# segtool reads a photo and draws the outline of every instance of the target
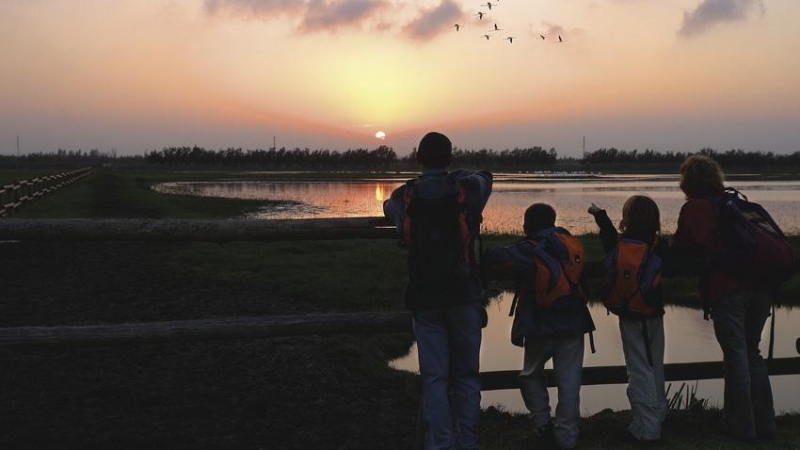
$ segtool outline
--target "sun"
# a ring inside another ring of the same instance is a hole
[[[375,137],[382,140],[386,138],[386,133],[382,131],[379,131],[375,133]]]

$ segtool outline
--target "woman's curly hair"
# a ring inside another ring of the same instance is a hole
[[[691,155],[682,164],[680,168],[680,187],[688,199],[700,195],[718,194],[724,192],[724,175],[720,166],[715,160],[703,155]]]

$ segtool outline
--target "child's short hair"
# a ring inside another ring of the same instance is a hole
[[[550,205],[543,203],[534,203],[525,211],[524,218],[524,230],[526,234],[533,234],[541,230],[555,226],[556,216],[556,212]]]
[[[622,219],[619,226],[620,231],[623,235],[636,236],[641,238],[652,239],[658,234],[660,234],[660,214],[658,206],[650,197],[642,195],[634,195],[627,199],[623,206],[622,213]]]
[[[697,195],[722,193],[724,190],[724,176],[721,168],[716,161],[706,156],[697,154],[688,157],[682,164],[680,168],[680,188],[687,197],[692,197]]]
[[[452,143],[445,135],[437,132],[429,132],[420,141],[416,154],[416,159],[418,163],[427,168],[446,168],[450,163],[452,155]]]

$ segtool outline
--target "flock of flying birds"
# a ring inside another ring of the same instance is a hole
[[[492,28],[479,37],[488,41],[493,36],[495,32],[502,31],[503,29],[498,27],[497,23],[494,23]],[[489,1],[480,5],[483,8],[487,8],[490,12],[494,6],[498,6],[498,3],[493,3]],[[484,16],[489,16],[488,12],[480,11],[472,15],[477,16],[479,20],[483,20]],[[508,36],[502,39],[505,40],[512,44],[516,37],[512,36]],[[463,25],[457,23],[453,25],[457,33]],[[543,34],[538,35],[542,41],[546,41],[546,36]],[[558,37],[558,43],[562,43],[564,42],[560,34]]]

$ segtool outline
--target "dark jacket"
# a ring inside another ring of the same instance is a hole
[[[600,229],[599,233],[604,251],[608,255],[618,244],[620,237],[635,240],[652,246],[653,236],[640,236],[628,234],[620,234],[612,223],[605,210],[602,210],[594,215],[595,220]],[[670,269],[669,242],[662,237],[659,237],[653,250],[654,253],[662,259],[662,276],[665,271],[669,273]],[[657,310],[654,317],[659,317],[664,315],[663,289],[660,285],[646,296],[646,300],[647,304],[656,308]]]
[[[682,267],[684,274],[699,275],[699,294],[705,305],[709,305],[724,299],[739,290],[754,288],[754,279],[747,277],[735,277],[715,267],[711,262],[712,255],[722,249],[724,244],[719,234],[719,223],[718,212],[711,197],[705,196],[691,198],[682,206],[678,220],[678,226],[673,239],[671,250],[674,268]]]
[[[512,343],[522,346],[524,339],[539,337],[577,337],[596,329],[585,301],[579,298],[573,298],[566,302],[561,302],[551,307],[541,307],[535,303],[536,272],[533,249],[535,245],[530,242],[534,237],[530,236],[509,246],[495,247],[485,251],[483,262],[487,275],[499,278],[514,278],[517,282],[517,292],[519,304],[515,313],[523,316],[515,318],[515,324],[521,321],[522,326],[512,326]]]
[[[437,182],[436,178],[444,178],[459,181],[464,188],[467,220],[471,236],[473,240],[478,236],[484,207],[488,201],[492,188],[492,174],[485,171],[456,170],[448,172],[444,169],[426,169],[416,180],[418,195],[430,198],[436,197],[442,193],[435,191],[443,184]],[[475,266],[465,281],[452,288],[444,295],[438,294],[434,295],[424,292],[414,292],[407,286],[404,296],[406,307],[413,311],[445,307],[482,301],[483,283],[479,268]],[[407,186],[403,185],[393,191],[389,199],[385,201],[383,207],[385,216],[395,224],[398,234],[402,237],[405,214],[404,196]]]

